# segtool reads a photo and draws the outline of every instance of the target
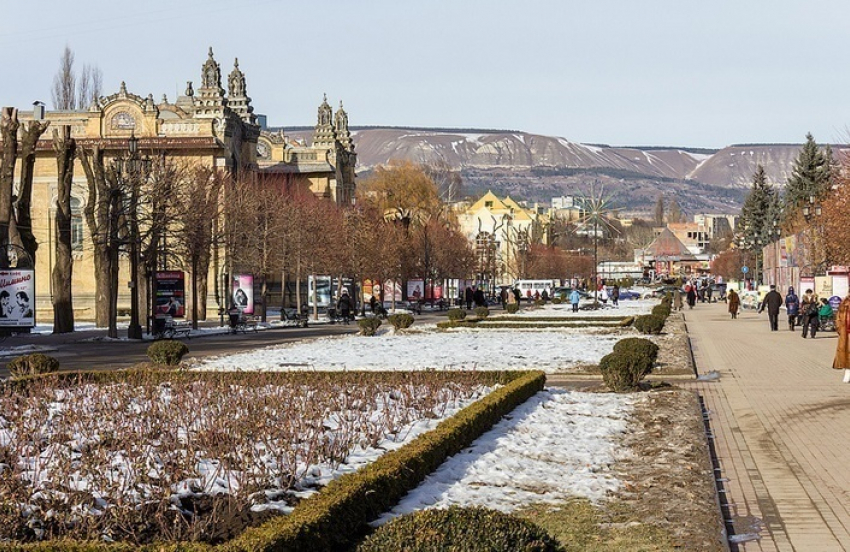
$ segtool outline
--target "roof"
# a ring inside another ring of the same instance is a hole
[[[270,166],[262,167],[260,172],[278,174],[294,174],[317,173],[332,173],[336,170],[330,164],[325,161],[318,161],[314,162],[304,162],[295,164],[279,163]]]
[[[673,261],[680,260],[693,260],[694,256],[690,251],[673,233],[669,228],[665,227],[652,243],[645,249],[645,253],[652,256],[657,260],[669,260]]]

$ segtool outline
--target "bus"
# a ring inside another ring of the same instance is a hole
[[[519,289],[522,298],[534,297],[536,293],[543,294],[544,289],[550,297],[552,293],[552,289],[558,285],[557,280],[516,280],[514,284],[514,288]]]

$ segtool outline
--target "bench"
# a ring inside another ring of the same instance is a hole
[[[152,322],[151,333],[155,340],[162,339],[172,339],[177,336],[183,336],[189,339],[192,328],[190,321],[176,321],[170,316],[155,317]]]
[[[295,308],[285,308],[281,310],[281,321],[283,326],[288,327],[301,327],[305,328],[308,327],[308,321],[306,315],[299,314]]]
[[[241,316],[234,330],[234,333],[238,332],[247,333],[248,331],[252,331],[256,332],[260,321],[259,317],[253,316]]]

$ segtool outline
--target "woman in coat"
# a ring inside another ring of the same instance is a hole
[[[695,306],[696,302],[697,296],[695,289],[693,285],[690,285],[687,291],[687,302],[689,306],[689,309],[691,309]]]
[[[734,289],[730,289],[727,295],[728,309],[732,319],[736,319],[738,312],[740,308],[740,299],[738,294]]]
[[[798,297],[795,292],[793,287],[789,287],[788,294],[786,295],[785,302],[788,318],[789,330],[794,331],[799,315],[800,302]]]
[[[839,337],[833,365],[833,369],[844,370],[843,383],[850,383],[850,347],[848,347],[848,335],[850,332],[850,292],[841,302],[838,311],[836,323],[836,328]]]

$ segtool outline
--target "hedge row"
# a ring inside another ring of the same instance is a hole
[[[515,380],[466,408],[431,431],[422,435],[400,449],[387,453],[373,463],[355,473],[343,476],[332,482],[318,494],[304,501],[287,517],[279,517],[258,528],[250,529],[221,548],[230,551],[263,551],[292,552],[307,550],[319,552],[343,549],[366,529],[367,523],[391,508],[408,492],[420,484],[423,479],[439,467],[445,459],[459,452],[514,409],[543,388],[545,381],[545,373],[537,371],[522,374]]]
[[[368,523],[394,506],[402,497],[442,464],[445,459],[459,452],[514,409],[543,388],[545,381],[544,372],[479,372],[480,376],[491,383],[504,385],[396,451],[388,452],[373,463],[357,472],[340,477],[316,495],[303,501],[289,516],[278,516],[259,527],[247,529],[241,536],[218,546],[188,542],[154,544],[141,547],[126,543],[85,542],[58,540],[15,545],[6,543],[4,550],[27,552],[45,552],[57,550],[76,552],[126,552],[138,550],[146,552],[230,552],[265,551],[292,552],[308,550],[317,552],[337,550],[352,544],[357,537],[365,532]],[[125,381],[129,375],[142,375],[139,370],[113,372],[75,372],[52,374],[47,376],[70,382],[108,382]],[[144,373],[145,378],[160,378],[164,381],[178,377],[240,377],[241,373],[194,373],[160,371]],[[347,378],[358,373],[305,373],[277,373],[301,381],[324,377]],[[5,383],[20,389],[40,376]],[[380,372],[404,378],[403,372]]]

